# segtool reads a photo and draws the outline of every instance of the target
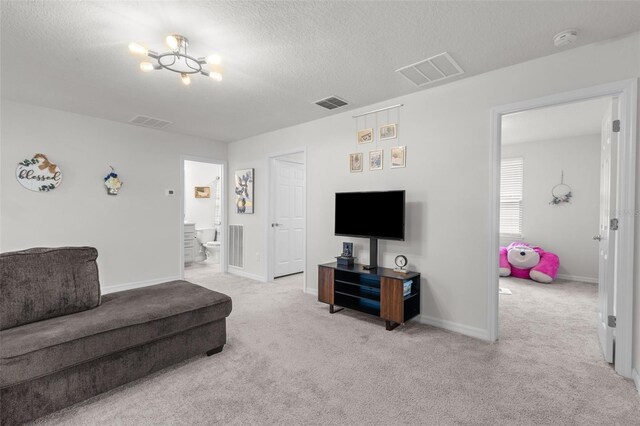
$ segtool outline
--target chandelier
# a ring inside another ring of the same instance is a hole
[[[190,75],[195,74],[201,74],[211,78],[216,81],[221,81],[222,77],[220,65],[221,59],[219,55],[214,54],[207,57],[196,57],[189,55],[187,48],[188,48],[189,42],[187,38],[181,35],[175,34],[166,37],[166,42],[171,51],[163,53],[159,53],[149,50],[137,43],[129,43],[129,49],[133,54],[145,55],[155,60],[158,63],[146,62],[140,62],[140,69],[144,72],[149,72],[164,69],[180,74],[183,84],[188,85],[191,83]],[[207,70],[202,67],[208,64],[211,68]]]

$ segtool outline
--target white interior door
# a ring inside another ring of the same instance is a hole
[[[600,218],[598,234],[594,238],[599,245],[598,335],[606,362],[614,363],[614,334],[615,328],[609,324],[609,316],[615,316],[615,289],[614,268],[615,242],[616,232],[611,230],[611,220],[616,207],[616,163],[617,133],[613,131],[613,122],[618,119],[617,99],[612,99],[610,106],[605,115],[602,122],[601,145],[601,157]]]
[[[283,160],[274,160],[275,191],[274,210],[274,217],[271,224],[274,234],[274,277],[277,277],[302,272],[304,268],[305,208],[304,202],[305,180],[304,165]]]

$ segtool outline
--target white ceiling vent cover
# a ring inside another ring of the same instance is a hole
[[[141,115],[138,115],[130,120],[129,123],[135,125],[157,129],[162,129],[174,123],[168,121],[150,117]]]
[[[343,106],[348,105],[348,102],[336,96],[333,96],[326,98],[313,102],[317,105],[330,110],[338,108]]]
[[[419,87],[434,83],[446,79],[465,73],[462,69],[447,52],[445,52],[424,60],[396,70],[415,85]]]

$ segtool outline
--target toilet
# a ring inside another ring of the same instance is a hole
[[[204,228],[202,229],[196,229],[196,238],[203,248],[203,250],[207,260],[212,260],[219,263],[220,245],[220,241],[218,241],[218,231],[214,228]]]

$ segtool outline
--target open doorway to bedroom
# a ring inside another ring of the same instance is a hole
[[[610,196],[616,189],[607,186],[616,182],[610,175],[615,172],[615,146],[611,146],[611,112],[618,100],[610,96],[528,110],[503,116],[501,134],[500,223],[500,310],[501,338],[517,338],[532,351],[546,351],[552,346],[566,349],[548,357],[601,358],[597,331],[599,266],[611,260],[614,253],[600,262],[601,234],[601,210],[609,208]]]

